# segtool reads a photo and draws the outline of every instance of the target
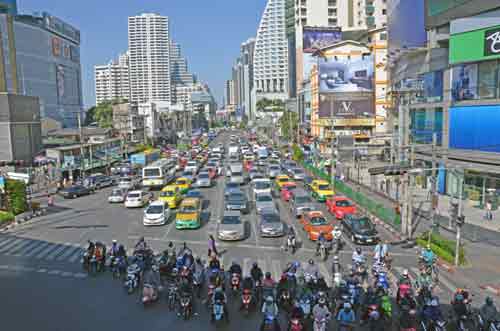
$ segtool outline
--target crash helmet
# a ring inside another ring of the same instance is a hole
[[[144,242],[145,240],[145,238],[144,237],[140,237],[139,242]]]
[[[434,296],[430,302],[430,306],[434,307],[438,307],[439,306],[439,302],[437,298],[435,297]]]
[[[319,304],[322,305],[326,304],[326,299],[324,297],[320,297],[318,301]]]
[[[431,248],[430,244],[427,244],[426,246],[426,250],[431,250]]]
[[[351,304],[349,302],[345,302],[343,306],[344,309],[349,310],[351,309]]]
[[[117,240],[115,239],[113,239],[112,242],[113,244],[117,244]]]
[[[200,257],[198,256],[195,257],[195,261],[197,264],[201,264],[202,262]]]
[[[369,314],[369,318],[374,320],[378,320],[380,317],[380,313],[376,310],[372,310]]]
[[[310,264],[308,265],[314,265],[314,260],[313,259],[309,259],[308,263]]]
[[[409,276],[408,269],[404,269],[403,272],[403,276],[404,278],[408,278]]]
[[[253,262],[252,267],[254,268],[258,268],[258,263],[257,262]]]
[[[489,306],[493,305],[493,301],[492,298],[488,296],[489,297],[486,297],[485,301],[486,305],[490,305]]]
[[[266,272],[265,274],[265,278],[268,279],[272,278],[271,277],[271,273],[270,272]]]
[[[359,254],[363,253],[362,252],[361,248],[357,247],[356,249],[356,253]]]
[[[335,255],[333,258],[333,263],[339,263],[339,257]]]
[[[159,269],[157,265],[155,264],[153,264],[152,267],[152,271],[157,272]]]
[[[267,296],[266,298],[266,302],[270,304],[274,302],[274,300],[272,296]]]

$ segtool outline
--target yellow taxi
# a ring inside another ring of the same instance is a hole
[[[314,180],[310,185],[312,193],[312,197],[318,201],[320,202],[324,202],[329,198],[331,198],[334,194],[334,192],[327,181],[323,180]]]
[[[176,219],[175,223],[176,225],[176,229],[197,229],[201,227],[201,212],[202,206],[200,198],[186,198],[181,202],[176,214]]]
[[[292,180],[286,175],[277,175],[275,179],[275,186],[278,191],[280,191],[284,184],[289,182]]]
[[[169,185],[164,187],[161,191],[159,195],[159,200],[163,201],[167,203],[170,209],[174,209],[178,206],[182,199],[182,193],[181,195],[180,190],[177,186],[173,185]]]
[[[184,194],[188,192],[191,187],[192,181],[188,178],[184,177],[180,177],[176,179],[173,185],[179,189],[180,194]]]

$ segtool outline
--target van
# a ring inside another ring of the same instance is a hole
[[[244,181],[243,166],[240,164],[231,164],[230,167],[230,182],[234,183],[243,184],[244,184],[245,180]]]
[[[126,199],[124,204],[126,208],[141,208],[148,203],[150,197],[150,193],[147,193],[142,191],[136,190],[138,191],[132,191],[128,192]]]

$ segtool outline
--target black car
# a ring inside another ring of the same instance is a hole
[[[67,188],[61,190],[59,193],[62,197],[66,199],[71,198],[76,198],[81,196],[90,194],[91,193],[91,189],[82,185],[74,185]]]
[[[344,233],[350,237],[353,243],[366,244],[376,244],[379,240],[378,233],[375,226],[367,216],[347,214],[342,221]]]

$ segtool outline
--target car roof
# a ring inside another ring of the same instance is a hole
[[[324,215],[322,211],[321,211],[315,210],[317,211],[311,211],[307,213],[308,217],[324,217]]]
[[[254,183],[259,182],[268,182],[268,183],[272,181],[268,178],[257,178],[253,180]]]
[[[143,191],[139,190],[135,190],[133,191],[129,191],[128,194],[143,194]]]
[[[169,186],[166,186],[161,190],[165,192],[166,191],[177,191],[178,188],[176,186],[172,185],[167,185]]]
[[[305,196],[309,196],[309,195],[306,191],[301,188],[297,188],[294,193],[294,196],[298,197]]]
[[[319,179],[312,181],[315,182],[317,184],[330,184],[325,180],[320,179],[318,180]]]
[[[182,200],[181,204],[184,205],[193,205],[198,203],[199,201],[199,199],[194,197],[190,197],[188,198],[184,198],[186,199]]]
[[[262,192],[256,193],[256,196],[271,196],[272,198],[272,194],[270,192],[264,191],[266,192]]]
[[[226,210],[226,212],[225,210],[223,216],[236,216],[241,217],[241,212],[239,211],[230,210]]]
[[[157,200],[152,202],[148,205],[151,206],[165,206],[167,203],[165,201],[159,200]]]

